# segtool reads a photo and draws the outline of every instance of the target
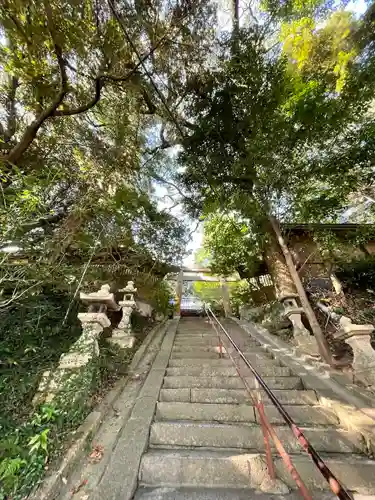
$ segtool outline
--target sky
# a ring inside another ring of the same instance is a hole
[[[194,252],[201,247],[203,239],[203,224],[200,223],[196,231],[192,235],[191,240],[187,247],[188,255],[184,258],[183,265],[187,267],[194,267]],[[346,9],[355,12],[358,16],[364,13],[367,7],[365,0],[353,0],[347,5]],[[222,1],[223,11],[221,16],[219,12],[219,21],[222,25],[221,29],[226,29],[229,22],[230,24],[230,16],[228,16],[228,8],[224,5],[228,3],[224,0]],[[181,207],[177,207],[171,212],[178,217],[183,217]],[[193,221],[190,226],[192,231],[196,226],[197,222]]]

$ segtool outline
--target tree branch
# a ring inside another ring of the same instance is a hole
[[[8,93],[6,100],[6,104],[5,105],[7,113],[7,127],[4,133],[4,142],[9,142],[13,136],[16,130],[16,103],[15,98],[17,89],[19,85],[19,81],[17,77],[12,76]]]
[[[52,114],[53,117],[60,116],[72,116],[78,114],[83,113],[87,111],[93,107],[99,102],[101,95],[101,91],[104,85],[104,83],[100,77],[95,78],[95,94],[93,98],[85,104],[80,106],[76,108],[58,110],[56,108]]]
[[[150,173],[151,177],[152,177],[159,182],[172,186],[184,199],[189,199],[189,197],[184,194],[179,187],[172,182],[170,181],[168,181],[159,175],[155,172],[151,170]]]
[[[58,63],[60,74],[60,88],[57,95],[53,101],[26,129],[21,139],[3,159],[9,164],[17,164],[23,154],[28,148],[35,138],[44,121],[51,116],[63,100],[68,90],[68,82],[64,58],[63,60],[62,49],[57,42],[57,39],[53,19],[52,12],[47,0],[45,0],[45,9],[47,21],[47,25],[54,44],[54,51]]]

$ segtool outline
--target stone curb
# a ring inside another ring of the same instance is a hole
[[[343,426],[361,433],[366,443],[367,451],[374,453],[375,449],[375,412],[373,396],[367,391],[349,384],[346,375],[332,372],[324,366],[315,364],[304,356],[298,356],[288,344],[270,334],[265,328],[250,322],[231,317],[230,319],[241,327],[247,333],[259,341],[264,349],[291,369],[293,373],[301,378],[305,388],[314,390],[317,394],[321,405],[329,407],[335,412]]]
[[[73,443],[69,448],[59,463],[57,470],[47,476],[43,481],[27,498],[30,500],[53,500],[59,489],[62,477],[67,477],[71,471],[75,463],[81,460],[85,452],[86,445],[89,440],[97,431],[105,417],[124,389],[129,379],[129,374],[118,381],[99,405],[98,409],[90,412],[83,422],[75,432],[75,438]],[[134,355],[131,363],[129,366],[129,373],[134,372],[150,344],[159,330],[168,324],[166,319],[153,328],[146,337]]]

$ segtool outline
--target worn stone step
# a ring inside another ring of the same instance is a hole
[[[209,367],[203,366],[196,365],[198,366],[177,367],[169,368],[167,370],[167,375],[172,376],[181,376],[185,375],[194,376],[238,376],[237,370],[234,365],[226,367]],[[276,376],[285,377],[290,375],[290,370],[287,368],[275,366],[265,366],[259,367],[257,366],[256,368],[262,376]]]
[[[231,449],[236,448],[254,450],[261,452],[264,450],[264,440],[261,425],[248,425],[187,422],[159,422],[152,423],[150,437],[150,444],[161,446],[217,448],[226,448]],[[300,428],[316,451],[334,453],[361,453],[363,448],[360,434],[340,429],[325,427]],[[301,447],[289,428],[285,426],[278,426],[277,434],[288,453],[298,453],[303,452]]]
[[[180,376],[176,377],[172,376],[166,376],[164,379],[163,388],[210,388],[233,389],[241,389],[245,387],[240,377],[208,377]],[[296,389],[301,388],[301,381],[299,377],[288,376],[286,377],[264,377],[264,380],[270,389]],[[257,385],[254,377],[246,377],[245,379],[250,388],[255,389]]]
[[[164,376],[163,388],[212,388],[235,389],[243,389],[244,385],[240,377],[226,377],[218,376],[214,377],[174,376]]]
[[[162,388],[160,392],[159,401],[193,402],[197,403],[252,404],[247,390],[235,389],[194,389],[186,388],[168,389]],[[296,405],[316,405],[318,401],[316,393],[311,390],[272,390],[275,395],[283,404]],[[269,400],[263,393],[263,402],[270,403]],[[256,396],[256,390],[252,393]]]
[[[212,347],[217,347],[220,345],[219,341],[214,341],[206,342],[178,342],[174,343],[173,350],[181,350],[186,349],[197,350],[206,349]],[[260,347],[256,344],[247,343],[242,349],[243,350],[250,351],[254,348],[258,348]],[[229,349],[230,352],[234,352],[233,348],[229,347],[224,343],[221,344],[225,349]]]
[[[255,423],[255,416],[254,409],[251,405],[219,404],[205,404],[193,403],[175,402],[171,403],[163,402],[158,402],[155,417],[156,420],[170,420],[174,421],[183,420],[204,421],[227,422],[240,422]]]
[[[171,354],[171,359],[181,359],[185,358],[192,359],[214,359],[219,357],[219,351],[217,347],[217,352],[205,351],[198,349],[191,350],[187,351],[179,351],[173,350]],[[267,353],[259,348],[256,348],[250,352],[245,352],[244,355],[248,360],[253,361],[259,357],[267,358],[272,359],[271,355]],[[224,358],[229,358],[228,354],[224,354]]]
[[[170,359],[168,366],[171,367],[195,367],[199,366],[206,367],[216,367],[223,366],[221,367],[228,366],[233,367],[233,363],[230,359],[226,358],[221,358],[217,357],[214,359],[209,359],[203,360],[199,358],[188,358]]]
[[[197,346],[216,345],[219,343],[219,339],[216,337],[217,338],[212,338],[204,339],[200,338],[196,339],[175,339],[174,346],[188,346],[193,345]]]
[[[143,456],[140,468],[140,481],[142,485],[154,486],[177,487],[236,488],[257,488],[265,474],[265,460],[261,454],[186,450],[151,450]],[[344,455],[346,456],[325,456],[324,458],[328,466],[340,481],[352,490],[364,495],[375,493],[375,476],[374,472],[375,462],[360,457]],[[328,490],[329,486],[307,455],[292,455],[291,459],[308,487],[314,490]],[[275,463],[278,474],[290,487],[295,488],[295,483],[279,457],[275,457]]]
[[[170,420],[174,421],[183,420],[208,421],[221,422],[260,422],[257,410],[250,405],[251,401],[246,404],[217,404],[201,403],[179,402],[159,402],[157,406],[156,415],[156,420]],[[328,409],[322,407],[283,405],[286,410],[297,424],[309,426],[312,425],[337,425],[339,422],[335,414]],[[271,423],[285,425],[285,421],[275,407],[265,405],[265,412],[268,418]]]
[[[203,488],[195,487],[186,488],[166,487],[139,487],[134,497],[134,500],[301,500],[301,496],[299,492],[293,491],[287,494],[275,494],[263,493],[256,489],[224,488]],[[312,500],[337,500],[338,497],[328,492],[319,491],[312,494]],[[359,496],[354,493],[353,500],[375,500],[375,496],[367,497]]]
[[[141,485],[150,485],[192,487],[196,486],[216,488],[249,488],[258,486],[261,482],[265,472],[263,462],[259,454],[249,454],[239,455],[223,452],[182,450],[176,451],[151,450],[142,457],[139,477]]]
[[[209,331],[211,332],[207,332],[203,333],[201,332],[186,334],[182,334],[178,332],[177,333],[175,337],[175,340],[181,340],[188,339],[186,340],[197,339],[217,339],[217,334],[214,332]]]
[[[219,344],[216,343],[215,345],[205,345],[199,346],[195,345],[191,346],[186,346],[174,345],[172,349],[172,353],[183,352],[183,353],[198,352],[213,352],[218,353],[219,351]],[[225,351],[224,345],[222,348]]]
[[[192,376],[200,376],[207,377],[220,376],[227,377],[238,376],[236,369],[233,365],[231,366],[203,366],[195,365],[197,366],[173,367],[167,369],[167,376],[185,376],[183,375]]]
[[[225,358],[207,359],[203,361],[201,358],[170,358],[168,367],[194,366],[222,366],[226,365],[229,366],[233,366],[232,360],[227,357]],[[275,367],[280,365],[276,360],[272,360],[268,358],[265,358],[261,356],[255,356],[250,360],[253,365],[258,369],[265,366],[270,367]]]
[[[335,413],[328,408],[319,405],[313,406],[283,405],[286,410],[294,421],[299,425],[339,425],[339,420]],[[285,421],[276,408],[272,405],[265,405],[264,407],[266,415],[270,423],[275,424],[280,424],[285,425]],[[255,412],[257,423],[261,422],[257,411]]]
[[[216,345],[219,341],[218,337],[216,336],[217,337],[201,338],[193,338],[189,339],[187,338],[176,338],[174,344],[175,345],[209,345],[213,344]],[[253,346],[261,345],[255,341],[249,339],[244,344],[243,342],[242,346],[246,345]],[[229,343],[227,340],[222,338],[222,343]]]
[[[206,351],[219,352],[219,346],[220,346],[219,342],[207,343],[198,344],[200,343],[188,344],[174,344],[172,352],[197,352]],[[246,345],[246,351],[250,351],[254,348],[257,353],[259,348],[255,345]],[[237,352],[232,348],[228,348],[222,343],[222,348],[224,351],[229,350],[229,352]]]
[[[182,351],[183,352],[177,351],[172,351],[170,359],[219,359],[219,352],[211,352],[205,351],[195,350],[193,351],[186,352]],[[229,359],[228,355],[224,354],[223,357],[227,359]]]

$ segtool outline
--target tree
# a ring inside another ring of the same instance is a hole
[[[164,148],[166,141],[174,142],[175,128],[158,95],[163,93],[169,105],[184,116],[182,100],[189,78],[198,70],[211,36],[206,37],[201,46],[194,43],[209,33],[215,7],[204,1],[193,6],[189,1],[167,6],[156,3],[114,6],[119,18],[114,17],[110,2],[88,1],[79,6],[75,0],[55,0],[51,2],[3,2],[0,8],[0,23],[3,35],[0,42],[0,57],[4,75],[2,82],[0,141],[1,173],[0,212],[1,229],[0,248],[15,247],[28,263],[26,285],[51,279],[62,284],[71,275],[82,273],[82,266],[68,271],[66,267],[71,260],[88,262],[96,252],[119,247],[129,249],[129,266],[137,269],[142,262],[154,259],[168,263],[180,263],[188,235],[184,222],[159,207],[153,188],[153,178],[144,166],[150,156],[149,148]],[[149,144],[149,136],[161,128],[160,144]],[[2,264],[15,262],[15,255],[3,254]],[[1,271],[12,283],[12,274],[9,266]],[[13,284],[19,281],[19,270],[13,272]],[[133,262],[134,252],[139,262]]]
[[[204,223],[204,228],[203,249],[209,257],[209,265],[213,273],[222,276],[227,276],[237,273],[243,278],[251,278],[260,270],[261,264],[261,250],[259,246],[259,241],[251,231],[245,221],[240,222],[241,218],[239,214],[234,213],[230,215],[221,212],[209,215]]]
[[[158,5],[137,6],[124,8],[124,22],[121,26],[112,16],[114,9],[114,3],[87,1],[77,10],[76,0],[57,0],[51,3],[44,1],[28,5],[21,1],[13,2],[3,2],[0,12],[0,19],[4,32],[4,40],[1,53],[1,63],[6,70],[4,107],[6,111],[6,122],[0,131],[3,137],[3,160],[8,171],[20,164],[24,155],[33,143],[41,127],[46,124],[51,125],[59,118],[81,115],[95,109],[107,89],[134,94],[141,112],[153,115],[157,110],[156,97],[144,65],[146,58],[160,75],[169,77],[170,100],[176,95],[173,85],[184,71],[185,79],[190,69],[199,59],[199,51],[189,51],[189,57],[175,58],[174,43],[190,43],[193,31],[196,37],[207,27],[201,24],[202,18],[188,2],[168,9],[162,16],[155,15],[158,10]],[[208,17],[212,14],[203,5],[199,12]],[[175,27],[191,16],[186,26]],[[163,41],[163,50],[159,58],[157,50]],[[144,53],[139,61],[135,56],[135,51]],[[26,120],[22,116],[24,109],[28,112]],[[174,60],[173,71],[170,66],[172,56]],[[124,34],[128,42],[124,44]],[[164,109],[159,112],[164,117]]]
[[[291,64],[285,56],[270,53],[266,43],[267,31],[252,26],[243,30],[237,44],[236,54],[231,53],[229,43],[223,47],[217,68],[202,73],[192,109],[197,128],[185,142],[180,158],[185,168],[181,178],[194,200],[199,200],[202,210],[213,211],[217,208],[240,212],[243,217],[252,220],[252,227],[259,227],[258,234],[265,236],[270,250],[270,263],[278,261],[284,274],[285,263],[292,274],[310,321],[322,346],[324,342],[292,262],[280,234],[274,215],[281,212],[293,214],[300,203],[299,194],[320,182],[326,190],[337,184],[340,190],[335,190],[336,210],[340,207],[348,194],[361,184],[361,177],[373,175],[368,159],[372,152],[372,145],[359,141],[358,127],[362,131],[372,126],[371,118],[364,120],[363,115],[369,104],[370,94],[362,92],[355,84],[355,67],[351,68],[346,76],[347,64],[342,72],[339,88],[340,92],[332,92],[332,85],[323,71],[310,75],[308,68],[304,74],[304,65],[295,68],[296,79],[290,79]],[[334,72],[332,59],[341,51],[336,48],[332,27],[328,26],[321,36],[332,41],[331,48],[322,59],[321,66]],[[364,154],[359,158],[361,173],[357,173],[359,165],[351,161],[340,163],[340,153],[336,145],[338,141],[344,143],[349,157],[361,147]],[[192,211],[196,208],[186,201]],[[281,248],[284,254],[279,258]]]

